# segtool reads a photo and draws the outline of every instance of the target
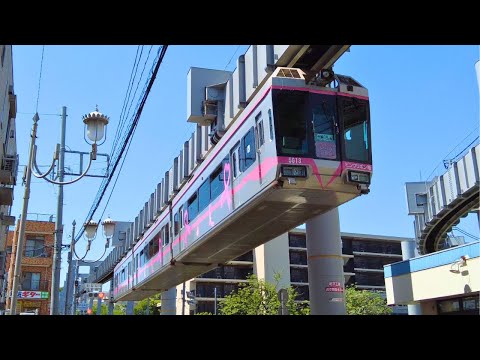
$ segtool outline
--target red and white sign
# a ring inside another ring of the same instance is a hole
[[[343,287],[342,287],[340,282],[329,282],[327,287],[325,289],[326,292],[338,292],[343,293]]]
[[[48,292],[34,291],[18,291],[17,296],[20,299],[48,299]]]

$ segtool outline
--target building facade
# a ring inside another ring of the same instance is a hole
[[[8,230],[10,225],[14,225],[15,221],[14,217],[10,215],[13,202],[13,188],[16,183],[18,160],[16,145],[15,119],[17,110],[16,97],[13,84],[13,72],[12,49],[12,45],[0,45],[0,154],[0,314],[4,314],[6,301],[6,273],[7,269],[6,264],[7,259],[6,246],[6,239]]]
[[[29,220],[27,215],[25,234],[24,248],[22,254],[20,278],[17,301],[17,313],[37,311],[41,315],[48,315],[50,312],[50,294],[52,274],[53,254],[55,223],[52,215],[49,221],[37,221]],[[9,231],[7,238],[7,252],[10,256],[7,257],[8,278],[7,297],[6,306],[9,310],[11,298],[13,282],[13,276],[15,268],[16,250],[18,239],[18,234],[20,221],[18,220],[14,231]]]
[[[306,237],[305,229],[297,228],[274,239],[231,261],[185,283],[177,286],[176,315],[204,312],[214,313],[216,304],[233,291],[237,290],[240,283],[245,283],[248,275],[253,274],[269,282],[274,282],[275,272],[281,275],[279,287],[287,287],[291,285],[297,290],[298,296],[297,300],[309,300],[309,292]],[[383,267],[388,264],[402,260],[402,248],[401,243],[412,239],[396,237],[347,233],[342,232],[341,236],[342,242],[342,256],[344,260],[344,266],[345,286],[354,285],[357,289],[379,291],[384,295],[385,285]],[[189,291],[195,294],[195,304],[182,296],[182,290]],[[393,308],[395,314],[407,314],[406,306],[397,306]]]
[[[414,258],[385,266],[385,279],[388,304],[418,304],[420,308],[420,314],[427,315],[480,315],[479,301],[480,287],[480,242],[476,241]]]

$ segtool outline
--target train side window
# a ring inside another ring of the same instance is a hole
[[[138,261],[138,253],[135,257],[135,272],[138,268],[138,264],[139,266]]]
[[[141,268],[144,264],[144,261],[143,250],[141,250],[140,253],[140,261],[139,265]]]
[[[262,114],[261,112],[255,117],[256,127],[256,135],[257,139],[258,147],[259,148],[263,145],[265,141],[264,136],[264,130],[263,125]]]
[[[210,179],[206,178],[208,179],[200,186],[198,193],[198,211],[199,213],[203,211],[208,205],[210,202]],[[212,198],[213,200],[213,195]]]
[[[210,183],[211,187],[210,188],[212,201],[218,197],[223,191],[224,189],[222,173],[223,175],[223,168],[220,164],[210,176]]]
[[[152,241],[153,245],[152,246],[152,256],[156,255],[159,251],[159,235],[156,235]]]
[[[179,225],[180,229],[183,229],[184,224],[183,221],[183,205],[182,205],[179,210],[178,212],[179,218]]]
[[[255,140],[253,127],[251,127],[249,131],[247,133],[242,139],[242,148],[244,156],[244,163],[243,170],[247,169],[247,168],[255,162],[256,158]]]
[[[164,246],[165,246],[169,244],[170,240],[169,232],[169,228],[168,223],[164,228],[163,247]]]
[[[188,212],[189,220],[188,218],[189,223],[193,220],[194,220],[198,213],[198,197],[196,192],[195,194],[191,196],[187,203],[188,208]]]
[[[179,234],[178,233],[180,228],[180,214],[178,213],[176,213],[174,217],[174,234],[175,236]]]
[[[129,261],[128,266],[128,276],[130,279],[131,275],[131,264]]]
[[[271,109],[268,110],[269,124],[269,135],[270,141],[272,141],[274,137],[273,130],[273,124],[272,113]]]
[[[240,146],[240,142],[238,142],[233,148],[231,151],[231,155],[232,161],[231,159],[231,164],[233,179],[236,179],[240,174],[241,173],[239,164],[240,160],[239,153]]]

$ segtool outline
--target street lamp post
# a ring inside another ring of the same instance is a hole
[[[93,160],[97,159],[97,145],[101,144],[104,137],[106,126],[109,121],[108,117],[99,112],[97,106],[96,110],[83,116],[83,121],[85,125],[85,141],[91,145],[90,159],[87,167],[83,173],[73,180],[64,182],[64,176],[65,172],[64,165],[66,124],[66,108],[65,105],[62,109],[61,138],[61,144],[57,145],[52,164],[46,173],[41,174],[35,161],[36,151],[36,146],[33,144],[33,157],[29,167],[34,176],[41,178],[59,186],[57,205],[57,212],[55,234],[56,234],[54,250],[54,257],[52,273],[51,295],[50,314],[55,315],[59,314],[59,290],[60,282],[61,254],[63,230],[63,185],[71,184],[76,182],[87,175]],[[48,179],[47,176],[53,169],[56,160],[58,160],[58,177],[59,181]],[[87,137],[91,142],[87,142]],[[33,166],[37,172],[33,171]]]
[[[98,223],[92,220],[87,223],[83,224],[85,229],[84,234],[87,240],[87,251],[90,250],[91,242],[96,238],[98,226]],[[109,217],[102,222],[103,232],[106,239],[105,246],[105,251],[109,247],[109,243],[114,233],[115,226],[116,222]],[[70,278],[72,269],[71,263],[70,262],[67,274],[67,279]],[[73,253],[74,251],[75,242],[72,239],[71,250]],[[71,297],[67,291],[67,295],[66,302],[70,301],[69,296]],[[77,271],[78,269],[78,263],[77,265]]]

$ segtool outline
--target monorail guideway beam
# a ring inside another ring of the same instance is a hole
[[[346,315],[345,303],[344,280],[342,250],[340,234],[339,217],[338,207],[331,210],[306,221],[308,268],[309,291],[310,297],[310,307],[312,315]]]

